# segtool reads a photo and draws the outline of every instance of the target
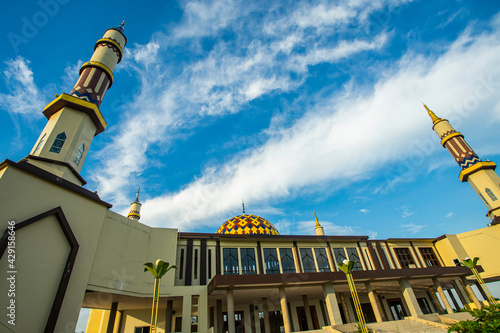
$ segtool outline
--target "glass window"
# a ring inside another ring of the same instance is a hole
[[[46,136],[46,132],[39,141],[34,150],[32,154],[35,154],[40,148],[45,139]]]
[[[345,253],[344,248],[333,248],[333,251],[336,264],[342,263],[346,258],[347,260]]]
[[[346,248],[348,259],[348,260],[357,262],[356,263],[355,265],[354,265],[352,270],[355,271],[363,270],[358,253],[356,248]]]
[[[316,272],[316,269],[313,256],[312,249],[308,248],[301,248],[300,251],[302,263],[303,272],[306,273],[312,272]]]
[[[283,273],[296,273],[295,266],[292,249],[290,248],[280,248],[279,250],[280,252],[280,256],[282,268]]]
[[[487,188],[485,188],[485,191],[491,199],[492,201],[496,201],[498,200],[494,193],[493,193],[491,189]]]
[[[401,266],[401,268],[408,268],[410,264],[411,265],[415,265],[412,257],[408,248],[394,248],[397,258]]]
[[[426,263],[427,267],[437,266],[441,266],[435,255],[434,251],[433,251],[432,247],[420,247],[419,250],[425,263]]]
[[[56,136],[56,138],[50,149],[50,152],[59,153],[60,153],[61,150],[67,137],[64,131]]]
[[[78,149],[75,156],[74,161],[77,166],[78,166],[81,160],[82,156],[84,152],[84,144],[81,144]]]
[[[223,255],[224,275],[238,275],[239,273],[238,258],[238,250],[235,248],[224,248],[223,251]]]
[[[280,273],[279,266],[279,262],[277,258],[277,250],[274,248],[265,248],[263,249],[264,253],[265,267],[266,274],[278,274]]]
[[[240,251],[241,256],[242,274],[256,274],[256,272],[255,250],[252,248],[241,248]]]
[[[326,249],[322,248],[314,248],[319,272],[331,272],[328,259],[326,251]]]

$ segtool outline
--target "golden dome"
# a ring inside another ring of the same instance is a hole
[[[275,235],[279,235],[278,230],[267,220],[259,216],[255,215],[245,214],[241,214],[243,215],[236,216],[228,220],[222,224],[216,233],[223,234],[252,234]]]

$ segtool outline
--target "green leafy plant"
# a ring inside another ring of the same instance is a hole
[[[157,328],[158,308],[159,301],[160,281],[161,279],[169,270],[178,268],[174,265],[170,265],[168,262],[158,259],[155,264],[149,262],[144,264],[145,268],[144,267],[144,272],[148,271],[154,276],[155,280],[154,287],[153,300],[151,322],[151,332],[155,333]]]
[[[471,320],[461,321],[453,325],[449,328],[448,332],[469,333],[474,333],[478,332],[485,333],[496,333],[500,332],[500,305],[496,304],[492,304],[494,305],[487,306],[480,309],[475,309],[468,311],[476,320]]]

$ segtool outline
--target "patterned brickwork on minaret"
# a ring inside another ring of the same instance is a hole
[[[126,43],[126,38],[123,33],[125,20],[119,27],[107,30],[102,38],[98,40],[95,46],[93,55],[87,63],[83,64],[80,70],[80,76],[70,95],[66,94],[56,95],[55,99],[44,108],[43,113],[47,118],[48,122],[39,137],[26,161],[59,177],[79,185],[85,185],[85,181],[80,174],[91,144],[94,137],[106,129],[107,124],[99,108],[106,92],[111,86],[113,82],[113,70],[122,57],[122,50]]]
[[[103,38],[97,41],[94,48],[94,53],[90,61],[86,63],[81,67],[79,79],[70,94],[71,95],[86,100],[100,106],[106,92],[111,86],[113,82],[113,72],[115,65],[121,61],[123,53],[123,48],[126,43],[126,38],[122,35],[124,22],[119,27],[107,30]]]
[[[437,116],[424,104],[425,109],[427,110],[433,122],[433,128],[440,138],[442,144],[450,153],[462,169],[459,178],[462,182],[468,182],[476,192],[488,209],[487,215],[492,224],[500,224],[500,178],[494,171],[496,167],[495,163],[487,160],[483,162],[464,139],[463,135],[455,130],[446,119],[442,119]]]

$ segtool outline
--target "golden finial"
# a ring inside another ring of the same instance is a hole
[[[442,120],[442,119],[435,115],[433,111],[431,111],[422,101],[422,103],[424,107],[428,112],[428,113],[432,120],[434,125],[438,122]]]
[[[321,227],[321,225],[320,225],[317,217],[315,211],[314,213],[316,224],[316,228]]]

